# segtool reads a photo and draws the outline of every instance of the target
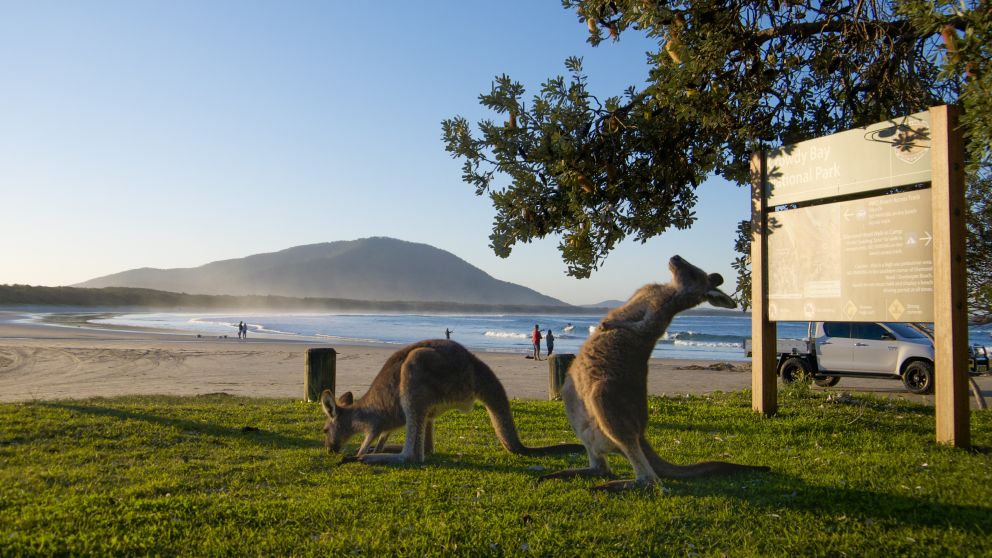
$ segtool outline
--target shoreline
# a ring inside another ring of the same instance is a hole
[[[313,347],[334,347],[338,352],[336,361],[337,393],[352,391],[356,396],[364,393],[389,356],[404,345],[368,342],[340,342],[294,335],[262,334],[241,341],[235,336],[197,336],[188,332],[95,326],[87,323],[84,317],[107,314],[103,312],[68,312],[55,322],[21,323],[24,316],[38,313],[0,310],[0,402],[142,394],[195,395],[220,392],[240,395],[302,399],[306,349]],[[741,390],[750,385],[749,365],[697,359],[651,359],[648,390],[653,394]],[[545,358],[538,362],[516,351],[473,351],[497,374],[511,399],[548,399],[549,366]],[[695,370],[678,373],[680,368]]]
[[[255,397],[304,399],[305,353],[310,347],[332,347],[336,349],[336,394],[352,391],[357,397],[363,395],[387,358],[404,344],[345,342],[291,335],[259,334],[244,340],[148,328],[140,331],[110,327],[86,327],[70,318],[58,323],[21,323],[23,317],[37,312],[0,310],[0,402],[13,402],[135,395],[198,395],[217,393]],[[649,362],[648,392],[653,395],[695,395],[751,389],[750,362],[697,359],[652,358]],[[495,371],[511,399],[547,400],[550,370],[546,360],[536,361],[518,352],[472,351]],[[810,388],[828,392],[857,392],[933,404],[934,395],[920,396],[907,393],[899,380],[844,378],[836,388]],[[986,398],[992,397],[992,376],[975,377]],[[79,316],[101,314],[105,312],[73,312]]]

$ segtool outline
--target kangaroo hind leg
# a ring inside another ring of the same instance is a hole
[[[641,447],[647,444],[643,434],[646,426],[647,416],[646,394],[642,395],[616,391],[604,386],[593,392],[587,400],[594,422],[603,435],[611,441],[613,446],[621,451],[633,467],[635,475],[634,479],[612,481],[595,487],[596,490],[617,491],[635,488],[642,488],[655,484],[659,479],[647,454],[652,452],[650,446]]]
[[[568,469],[541,476],[538,480],[562,479],[578,477],[591,477],[610,478],[614,476],[611,472],[607,458],[608,454],[616,448],[591,419],[584,403],[577,393],[572,378],[567,377],[560,391],[568,420],[574,431],[581,441],[586,450],[589,462],[589,467],[585,468]]]
[[[639,488],[646,488],[658,482],[659,478],[652,467],[640,444],[636,440],[632,443],[617,444],[634,469],[635,479],[614,480],[597,486],[592,489],[613,492]]]

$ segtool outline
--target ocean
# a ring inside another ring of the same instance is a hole
[[[244,321],[249,324],[249,336],[284,336],[321,339],[331,346],[337,343],[382,343],[400,346],[423,339],[443,338],[446,329],[452,330],[451,338],[476,351],[518,352],[524,354],[531,353],[530,332],[537,323],[545,336],[549,328],[555,334],[555,352],[575,353],[603,317],[586,315],[461,315],[409,314],[215,314],[138,313],[121,315],[92,321],[118,327],[149,327],[187,331],[194,334],[237,336],[237,323]],[[665,336],[658,342],[653,355],[658,358],[701,359],[727,361],[745,361],[743,341],[750,336],[750,317],[742,313],[721,316],[681,315],[676,317]],[[779,333],[781,337],[801,337],[806,333],[804,324],[780,324]],[[542,354],[547,348],[542,341]]]
[[[525,355],[531,352],[530,332],[537,323],[545,336],[549,328],[555,335],[555,352],[575,353],[603,317],[588,315],[473,315],[397,314],[339,314],[321,313],[305,314],[253,313],[240,315],[229,314],[135,313],[118,315],[92,321],[118,327],[147,327],[180,330],[195,334],[237,336],[237,323],[244,321],[249,324],[249,338],[260,336],[299,337],[301,341],[316,338],[331,346],[337,343],[381,343],[401,346],[424,339],[443,338],[446,329],[452,330],[451,338],[476,351],[518,352]],[[751,318],[745,313],[729,313],[720,316],[685,314],[677,316],[654,350],[653,356],[657,358],[698,359],[725,361],[747,361],[742,344],[750,337]],[[779,322],[778,338],[802,339],[806,333],[806,322]],[[970,328],[970,343],[992,346],[992,325]],[[542,341],[542,355],[547,348]]]

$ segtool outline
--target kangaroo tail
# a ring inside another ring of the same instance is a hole
[[[552,455],[579,453],[585,453],[585,447],[580,444],[562,444],[540,447],[527,447],[521,442],[514,423],[507,395],[504,388],[490,368],[483,362],[473,355],[473,363],[475,370],[476,397],[485,405],[498,440],[507,451],[515,454],[529,456]]]
[[[767,472],[771,469],[766,466],[756,466],[717,461],[707,461],[689,465],[679,465],[671,463],[661,458],[651,447],[643,437],[641,443],[642,449],[652,468],[659,477],[673,479],[683,479],[707,476],[726,475],[747,472]]]

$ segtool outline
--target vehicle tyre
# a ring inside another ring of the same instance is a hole
[[[917,394],[929,394],[933,392],[934,376],[934,369],[932,363],[925,361],[918,360],[910,363],[906,366],[902,376],[905,387],[911,392]]]
[[[822,387],[831,387],[836,385],[840,382],[840,377],[836,376],[828,376],[816,379],[815,378],[814,382],[817,386]]]
[[[802,378],[808,381],[811,376],[810,368],[805,359],[797,357],[790,357],[784,361],[779,370],[779,373],[783,383],[787,385],[792,383]]]

